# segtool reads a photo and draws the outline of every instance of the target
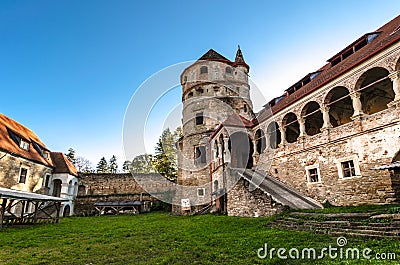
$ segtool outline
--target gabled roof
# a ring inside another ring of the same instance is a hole
[[[33,141],[43,150],[49,151],[48,149],[34,132],[12,119],[0,113],[0,149],[12,155],[15,155],[32,161],[37,162],[46,166],[53,167],[53,164],[51,158],[45,159],[34,147]],[[22,139],[30,144],[29,151],[23,149],[11,138],[10,134],[16,135],[18,137]]]
[[[53,162],[55,166],[55,169],[53,173],[67,173],[71,175],[78,176],[78,172],[74,165],[70,162],[64,154],[60,152],[51,152],[51,157]]]
[[[223,126],[240,127],[251,128],[257,124],[257,120],[255,120],[251,121],[242,116],[238,114],[234,113],[235,114],[231,114],[223,123],[222,122]]]
[[[239,114],[235,113],[232,113],[225,121],[218,125],[211,135],[209,139],[209,140],[213,139],[218,132],[224,127],[231,127],[248,128],[252,128],[258,124],[258,121],[255,119],[251,120],[251,121],[247,119]]]
[[[329,62],[319,69],[320,74],[292,94],[288,95],[284,95],[282,99],[273,106],[271,108],[273,114],[278,112],[333,80],[348,71],[367,60],[373,56],[394,44],[400,41],[400,16],[397,17],[372,33],[380,33],[372,41],[336,64],[333,65]],[[261,110],[257,118],[260,122],[266,119],[271,115],[269,111]],[[359,38],[354,42],[352,44],[356,43],[367,34]],[[349,48],[352,45],[350,45],[341,51],[344,51]],[[340,52],[330,59],[331,60],[339,55]]]

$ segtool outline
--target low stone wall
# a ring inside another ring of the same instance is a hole
[[[107,201],[136,201],[143,200],[155,202],[160,199],[165,201],[173,198],[175,183],[172,182],[165,179],[160,179],[160,175],[156,174],[141,174],[133,175],[129,173],[89,173],[80,175],[78,196],[75,201],[75,215],[87,215],[92,214],[95,210],[94,205],[96,202]]]

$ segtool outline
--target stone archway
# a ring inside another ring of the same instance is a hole
[[[360,99],[361,100],[363,113],[370,115],[379,112],[388,108],[388,104],[393,101],[395,97],[392,82],[388,76],[390,72],[386,69],[381,67],[375,67],[370,69],[361,75],[357,82],[356,87],[356,91],[361,92]]]
[[[70,215],[70,206],[69,205],[65,205],[63,211],[63,217],[69,217]]]
[[[282,126],[285,127],[285,136],[286,142],[291,143],[295,143],[300,135],[300,128],[299,123],[297,119],[297,116],[292,112],[288,112],[284,117],[282,122]]]
[[[354,110],[348,88],[342,86],[338,86],[330,90],[325,99],[325,105],[329,107],[329,112],[330,124],[335,127],[351,122],[352,120],[351,118],[354,112]]]
[[[252,142],[250,138],[246,133],[242,132],[235,132],[230,136],[231,162],[231,167],[236,168],[247,168],[249,169],[253,167],[253,159],[252,155],[254,150]]]
[[[317,102],[313,101],[309,101],[304,107],[302,111],[302,115],[301,115],[305,122],[305,131],[307,135],[311,136],[320,133],[324,123],[322,113],[320,109],[320,105]]]

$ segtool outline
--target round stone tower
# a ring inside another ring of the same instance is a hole
[[[209,140],[214,130],[230,116],[235,113],[248,120],[253,120],[255,117],[251,100],[250,99],[250,87],[248,81],[249,66],[245,62],[239,46],[234,62],[229,60],[212,49],[207,52],[197,61],[185,69],[181,75],[183,114],[182,124],[183,128],[183,137],[180,142],[181,156],[179,160],[178,181],[179,185],[197,187],[185,192],[192,194],[181,195],[190,199],[192,205],[201,205],[210,203],[211,194],[210,181],[210,153]]]

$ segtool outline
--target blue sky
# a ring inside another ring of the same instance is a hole
[[[197,59],[211,47],[232,60],[239,43],[250,68],[250,76],[262,91],[267,99],[280,95],[282,91],[308,73],[314,71],[323,65],[327,59],[363,34],[374,30],[398,15],[400,4],[399,0],[371,1],[353,1],[213,1],[106,1],[98,0],[86,1],[2,0],[0,4],[0,85],[2,93],[0,111],[35,131],[51,150],[64,152],[70,147],[76,148],[78,154],[91,160],[95,166],[102,155],[109,159],[114,153],[122,163],[122,132],[124,113],[135,90],[150,76],[160,70],[173,64]],[[165,112],[169,112],[169,107],[180,101],[180,93],[171,93],[170,97],[165,105]]]

